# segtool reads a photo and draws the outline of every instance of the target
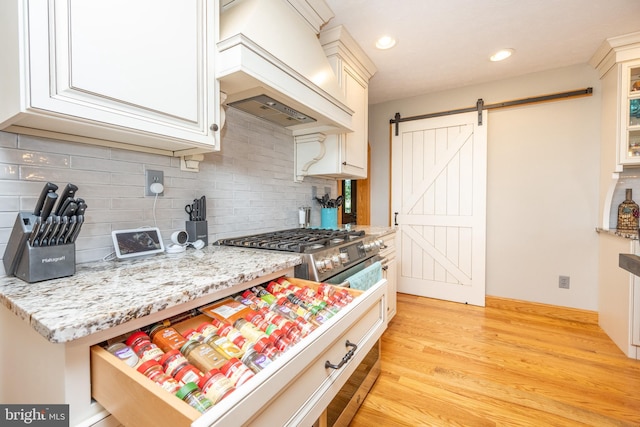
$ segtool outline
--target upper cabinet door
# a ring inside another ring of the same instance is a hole
[[[37,115],[61,115],[71,120],[71,133],[65,127],[47,120],[39,121],[33,118],[17,125],[135,144],[142,138],[143,145],[173,151],[203,148],[210,151],[219,149],[219,93],[214,76],[215,43],[217,39],[219,7],[215,0],[96,0],[90,1],[51,0],[28,2],[25,12],[28,16],[25,71],[29,95],[25,112]],[[95,126],[89,130],[82,130],[89,123]]]

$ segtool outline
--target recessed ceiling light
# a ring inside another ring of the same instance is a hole
[[[510,57],[515,51],[516,50],[509,48],[506,49],[504,49],[500,50],[494,54],[490,57],[490,60],[494,62],[501,61]]]
[[[383,50],[392,48],[396,45],[396,41],[393,37],[389,36],[381,36],[376,42],[376,48]]]

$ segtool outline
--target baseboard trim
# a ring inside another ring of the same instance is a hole
[[[598,325],[598,313],[593,311],[553,305],[526,301],[492,296],[486,296],[485,301],[485,306],[524,313],[547,316],[575,322]]]

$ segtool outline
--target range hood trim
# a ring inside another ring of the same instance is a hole
[[[289,126],[285,127],[297,135],[318,132],[329,134],[352,132],[352,116],[354,111],[341,100],[335,98],[289,66],[265,50],[243,34],[238,34],[218,43],[217,77],[220,82],[221,90],[227,94],[226,105],[259,95],[266,95],[300,112],[316,119],[317,123]],[[280,82],[287,82],[286,87]]]
[[[316,123],[296,124],[284,127],[299,135],[312,132],[339,133],[351,132],[353,111],[347,104],[344,91],[318,38],[318,34],[305,16],[309,11],[308,7],[316,11],[314,18],[318,18],[317,12],[324,6],[330,11],[324,0],[295,0],[295,5],[289,0],[235,0],[228,3],[220,17],[220,40],[217,44],[216,78],[220,81],[221,91],[228,94],[226,105],[245,99],[265,95],[290,108],[315,119]],[[283,126],[283,120],[274,120],[278,125]]]

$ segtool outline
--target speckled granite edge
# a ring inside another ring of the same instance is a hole
[[[303,261],[299,254],[238,248],[208,246],[200,251],[190,251],[176,255],[160,255],[142,259],[78,264],[75,276],[36,283],[28,283],[14,277],[0,278],[0,303],[29,324],[39,333],[51,342],[58,343],[71,341],[118,325],[198,298],[276,272],[294,267]]]
[[[640,276],[640,257],[636,255],[630,254],[619,254],[619,267],[635,275]]]

